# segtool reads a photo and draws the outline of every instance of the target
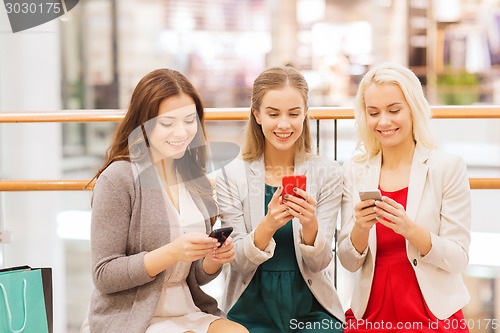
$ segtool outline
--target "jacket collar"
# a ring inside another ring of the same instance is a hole
[[[264,155],[261,156],[261,157],[251,162],[249,167],[251,172],[254,174],[262,174],[264,178],[265,165],[264,162]],[[295,156],[294,165],[294,174],[304,174],[307,172],[308,166],[308,159],[306,158],[299,159]]]

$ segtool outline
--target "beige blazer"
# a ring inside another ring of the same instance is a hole
[[[464,306],[470,298],[461,276],[468,263],[469,257],[468,253],[470,241],[471,211],[470,189],[464,161],[460,158],[439,151],[427,149],[417,144],[412,163],[410,175],[406,210],[409,218],[419,224],[430,232],[432,245],[430,252],[424,256],[419,253],[416,248],[406,241],[407,256],[414,270],[424,298],[429,308],[438,319],[446,319]],[[351,244],[350,233],[354,224],[354,205],[360,201],[358,192],[363,189],[377,189],[380,175],[381,161],[380,153],[365,164],[349,161],[344,164],[344,189],[342,205],[342,226],[339,238],[338,256],[343,266],[352,273],[358,271],[351,304],[352,309],[356,318],[362,318],[366,308],[370,294],[376,256],[376,228],[372,228],[369,235],[368,248],[360,255]]]
[[[231,263],[221,309],[227,312],[236,303],[252,279],[259,265],[272,257],[276,245],[273,238],[264,251],[260,251],[253,243],[254,231],[265,215],[265,190],[264,164],[263,159],[249,163],[237,159],[223,169],[217,177],[217,195],[222,225],[235,227],[232,236],[234,240],[236,251],[235,259]],[[318,156],[311,156],[303,162],[295,161],[295,174],[306,174],[307,180],[306,191],[317,200],[317,216],[319,228],[315,242],[312,247],[301,243],[301,223],[296,219],[292,220],[296,259],[301,273],[311,291],[320,304],[335,317],[342,321],[345,320],[343,309],[333,283],[334,256],[332,250],[332,243],[337,223],[338,212],[340,207],[342,191],[342,180],[341,169],[338,163]]]

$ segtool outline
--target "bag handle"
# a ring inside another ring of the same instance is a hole
[[[23,279],[23,295],[24,303],[23,301],[24,309],[24,322],[22,326],[19,330],[14,330],[12,326],[12,316],[9,303],[8,298],[5,287],[1,282],[0,284],[0,288],[2,291],[7,311],[8,318],[9,322],[9,326],[11,333],[19,333],[23,332],[26,326],[27,320],[27,311],[26,307],[27,293],[27,283],[26,279]]]

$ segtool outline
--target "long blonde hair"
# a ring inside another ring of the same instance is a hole
[[[413,126],[412,131],[414,140],[425,147],[433,149],[436,145],[429,127],[429,121],[431,117],[431,111],[428,103],[424,95],[421,83],[417,77],[412,71],[405,67],[394,63],[383,63],[373,68],[366,73],[360,83],[357,91],[354,111],[357,131],[358,140],[356,148],[357,154],[354,159],[359,162],[366,161],[381,151],[380,141],[374,135],[367,125],[365,94],[366,89],[371,85],[390,84],[395,84],[400,88],[410,108]]]
[[[255,116],[252,111],[260,112],[260,108],[264,95],[271,90],[279,89],[290,86],[298,90],[303,99],[307,111],[308,95],[308,86],[306,80],[300,72],[292,67],[286,66],[270,68],[261,73],[254,81],[251,100],[251,109],[245,132],[245,142],[242,151],[242,156],[245,161],[253,161],[260,158],[264,154],[265,138],[261,126],[257,122]],[[311,152],[311,138],[309,124],[309,120],[306,114],[303,125],[303,132],[297,141],[296,150],[296,154],[300,155],[304,155]]]

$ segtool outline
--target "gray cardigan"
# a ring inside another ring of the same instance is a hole
[[[254,230],[264,217],[265,196],[264,189],[265,180],[264,175],[264,163],[261,159],[248,163],[241,160],[236,160],[224,168],[217,176],[217,198],[219,205],[222,226],[234,226],[233,236],[236,250],[235,258],[231,263],[222,305],[223,311],[228,312],[240,297],[251,281],[259,265],[272,257],[276,245],[273,238],[263,252],[253,245]],[[342,172],[338,163],[319,156],[311,155],[304,161],[295,161],[295,174],[306,174],[307,180],[306,191],[315,198],[317,202],[316,214],[318,219],[319,229],[313,246],[304,245],[301,241],[301,224],[296,218],[292,220],[296,259],[301,273],[312,293],[321,305],[332,315],[342,321],[345,321],[344,312],[333,283],[333,271],[335,260],[332,249],[333,239],[337,224],[337,217],[341,203],[342,189]]]
[[[165,271],[152,278],[145,272],[144,262],[144,254],[170,242],[169,222],[160,184],[154,167],[150,165],[139,171],[138,165],[127,161],[118,161],[111,164],[99,177],[94,188],[92,200],[91,244],[92,262],[92,275],[95,289],[92,295],[89,317],[90,330],[94,333],[114,332],[119,333],[144,333],[156,309],[165,276]],[[203,292],[199,287],[214,279],[220,271],[213,275],[207,275],[202,268],[202,259],[192,263],[187,282],[195,303],[202,311],[217,315],[223,314],[218,308],[216,300]],[[192,193],[193,199],[206,219],[206,232],[211,230],[209,218],[214,212],[209,213],[200,197]]]

